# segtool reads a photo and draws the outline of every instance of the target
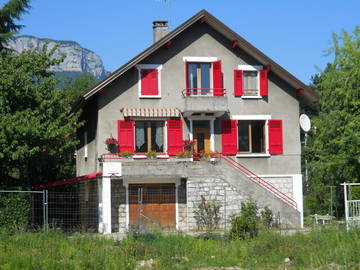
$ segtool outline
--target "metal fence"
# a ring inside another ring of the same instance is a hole
[[[0,226],[9,230],[17,229],[36,230],[47,230],[47,192],[46,190],[40,191],[29,191],[7,190],[0,190]]]
[[[37,231],[41,230],[46,231],[50,229],[59,229],[66,232],[79,231],[85,231],[96,232],[98,229],[98,197],[97,192],[91,192],[83,189],[82,185],[73,185],[70,190],[52,190],[32,191],[0,190],[0,229],[11,230],[19,229],[33,231]],[[87,186],[94,188],[95,182]]]

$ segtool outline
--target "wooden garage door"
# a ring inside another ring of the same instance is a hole
[[[164,230],[176,230],[176,210],[175,184],[129,184],[129,216],[130,226],[149,230],[157,228],[160,228]]]

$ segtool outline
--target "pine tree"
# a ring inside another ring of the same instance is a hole
[[[0,52],[5,50],[6,43],[24,26],[16,23],[15,20],[20,20],[22,14],[27,13],[30,8],[30,0],[9,0],[0,10]]]

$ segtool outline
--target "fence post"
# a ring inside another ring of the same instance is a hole
[[[226,201],[227,197],[226,199],[227,194],[226,191],[226,185],[224,188],[224,230],[226,233],[227,225],[227,217],[226,206],[227,204],[226,205],[227,199]]]
[[[48,232],[48,227],[49,229],[48,222],[48,192],[47,190],[44,190],[42,191],[43,195],[43,226],[44,232]]]

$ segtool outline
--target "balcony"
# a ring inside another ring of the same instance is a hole
[[[194,114],[213,114],[216,118],[228,111],[228,102],[226,94],[226,89],[220,88],[187,88],[182,91],[183,96],[185,100],[184,109],[184,116],[188,117]]]

